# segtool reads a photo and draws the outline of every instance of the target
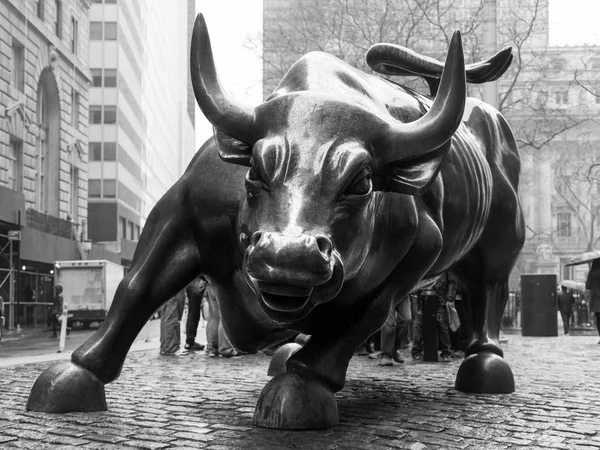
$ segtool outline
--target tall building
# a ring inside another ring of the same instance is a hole
[[[188,107],[189,85],[188,68],[189,52],[188,28],[191,24],[188,2],[163,2],[156,0],[94,0],[90,12],[90,68],[93,80],[90,90],[90,104],[89,225],[89,239],[100,244],[106,249],[120,254],[121,263],[129,265],[143,225],[152,207],[181,174],[194,151],[193,134],[193,108],[191,114]]]
[[[78,244],[86,225],[87,214],[88,110],[88,88],[90,80],[88,65],[88,22],[89,0],[0,0],[0,293],[7,304],[5,312],[10,326],[46,323],[47,307],[43,302],[51,299],[52,272],[54,260],[82,258],[83,250]]]

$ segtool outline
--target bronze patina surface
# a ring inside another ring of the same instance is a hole
[[[259,400],[253,422],[260,427],[299,429],[331,427],[339,421],[334,393],[343,388],[348,364],[358,346],[384,323],[394,300],[429,284],[449,268],[455,272],[472,315],[472,338],[456,380],[456,389],[479,392],[512,392],[514,378],[499,346],[500,321],[508,293],[507,279],[524,241],[524,224],[517,194],[520,165],[518,152],[510,127],[496,110],[476,99],[466,97],[466,75],[460,32],[454,34],[444,66],[415,55],[403,60],[402,52],[383,51],[385,69],[419,73],[431,83],[434,99],[357,69],[326,53],[314,52],[302,57],[289,70],[270,97],[257,107],[242,105],[225,93],[218,80],[204,18],[198,15],[192,40],[191,67],[195,94],[200,108],[214,127],[214,136],[197,153],[182,177],[153,208],[141,236],[130,271],[119,286],[106,320],[95,334],[73,354],[71,362],[49,368],[37,379],[26,408],[38,411],[66,411],[74,408],[66,387],[83,394],[80,410],[103,409],[104,392],[96,388],[117,379],[134,338],[156,309],[202,272],[217,290],[224,325],[234,347],[250,353],[303,332],[312,338],[286,361],[286,371],[270,380]],[[469,66],[470,77],[477,82],[495,78],[511,60],[499,53],[498,61]],[[375,67],[382,56],[372,55]]]

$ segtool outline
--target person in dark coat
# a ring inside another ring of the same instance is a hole
[[[594,313],[598,332],[600,336],[600,259],[595,259],[593,262],[586,281],[586,288],[590,293],[590,312]]]
[[[63,289],[61,285],[55,285],[54,290],[53,303],[50,312],[52,323],[52,327],[53,333],[52,337],[56,338],[58,335],[58,331],[61,325],[60,321],[60,317],[62,313],[63,307],[63,297],[62,295]]]
[[[558,295],[558,307],[562,318],[564,331],[565,335],[569,334],[570,321],[573,314],[573,310],[574,298],[573,294],[567,290],[566,286],[561,285],[561,291]]]
[[[203,276],[199,276],[186,287],[186,293],[188,300],[188,313],[186,323],[186,338],[185,349],[189,351],[199,351],[204,350],[205,346],[195,341],[202,308],[203,298],[206,287],[206,281]]]

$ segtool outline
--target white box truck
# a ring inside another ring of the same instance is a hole
[[[77,261],[55,261],[55,284],[63,287],[63,300],[68,309],[68,326],[78,323],[87,329],[92,322],[102,322],[105,318],[118,286],[124,275],[124,267],[107,260],[81,260]]]

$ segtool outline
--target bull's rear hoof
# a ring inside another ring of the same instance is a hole
[[[332,392],[324,385],[315,379],[306,377],[293,372],[285,372],[272,379],[264,388],[259,398],[254,415],[253,424],[259,427],[275,429],[322,429],[334,426],[339,423],[339,417],[336,400]]]
[[[105,411],[107,408],[105,396],[104,384],[91,372],[71,362],[60,362],[46,369],[38,378],[33,386],[26,406],[27,410],[51,413],[82,412]]]
[[[275,376],[280,374],[286,372],[286,363],[289,357],[295,353],[302,348],[302,345],[295,343],[289,343],[283,345],[277,349],[272,358],[268,369],[267,376]]]
[[[513,374],[511,368],[502,357],[490,352],[483,352],[469,355],[462,363],[457,374],[455,385],[456,389],[463,392],[474,393],[507,394],[515,391],[515,386]]]

